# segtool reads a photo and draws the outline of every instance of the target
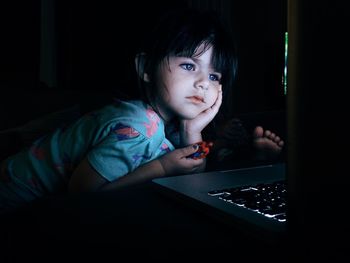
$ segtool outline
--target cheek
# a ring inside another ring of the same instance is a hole
[[[210,92],[208,92],[206,97],[207,99],[207,103],[210,104],[211,107],[215,102],[218,96],[218,90],[210,90]]]

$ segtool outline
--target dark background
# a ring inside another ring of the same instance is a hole
[[[12,119],[22,117],[32,110],[23,106],[40,107],[53,106],[58,100],[73,100],[89,94],[104,94],[115,90],[128,91],[127,78],[131,76],[132,61],[125,61],[134,52],[136,36],[146,31],[154,16],[164,7],[186,3],[221,10],[222,15],[238,36],[240,55],[239,79],[233,105],[235,111],[239,113],[280,109],[284,102],[279,81],[282,70],[279,65],[282,60],[282,34],[285,30],[284,1],[210,1],[174,1],[166,3],[147,3],[141,4],[137,1],[114,5],[108,1],[83,2],[71,1],[17,1],[1,1],[0,8],[1,45],[0,49],[1,125],[8,125]],[[299,5],[296,15],[298,41],[294,39],[300,68],[294,68],[296,79],[293,86],[298,88],[288,97],[301,99],[292,103],[299,106],[288,117],[289,125],[295,129],[288,137],[288,148],[295,147],[288,159],[288,171],[299,175],[289,185],[296,190],[297,201],[291,218],[294,222],[293,245],[299,247],[296,251],[292,250],[281,260],[288,260],[300,249],[307,259],[330,259],[329,262],[342,262],[340,255],[348,256],[349,246],[346,241],[349,235],[347,173],[348,155],[343,153],[348,149],[348,117],[347,79],[348,69],[342,62],[346,61],[348,18],[345,1],[316,1],[291,0]],[[71,250],[91,232],[85,230],[91,228],[95,231],[91,236],[92,240],[106,232],[111,233],[109,256],[117,244],[113,242],[118,230],[109,231],[109,226],[115,226],[114,221],[116,214],[112,215],[104,208],[105,196],[98,205],[93,206],[92,214],[100,208],[105,212],[98,223],[94,221],[95,217],[84,216],[74,209],[82,204],[91,205],[83,201],[66,208],[65,203],[46,204],[46,214],[33,214],[32,221],[19,216],[15,219],[21,223],[25,222],[29,236],[21,233],[10,241],[13,254],[19,256],[16,242],[24,243],[19,245],[33,250],[31,256],[36,257],[36,243],[29,247],[31,237],[37,234],[42,244],[50,247],[51,243],[45,242],[48,235],[57,235],[63,238],[56,241]],[[157,196],[149,202],[137,203],[141,199],[132,192],[127,192],[128,196],[119,200],[135,207],[126,206],[136,214],[128,224],[140,224],[139,228],[152,235],[148,222],[153,222],[154,216],[148,211],[156,211],[160,206],[152,207],[153,202],[162,202],[154,227],[162,221],[171,233],[181,235],[172,223],[182,218],[188,226],[185,231],[192,231],[182,238],[191,250],[193,243],[189,238],[198,233],[198,241],[209,230],[214,241],[220,247],[224,243],[223,249],[232,249],[231,243],[227,244],[227,240],[234,240],[238,250],[245,246],[248,254],[260,256],[265,248],[255,251],[256,243],[249,252],[250,240],[242,242],[236,235],[227,239],[227,233],[215,224],[198,225],[198,218],[188,221],[189,217],[178,212],[178,218],[166,213],[165,207],[172,211],[174,207]],[[32,104],[41,93],[50,94],[54,91],[50,101],[37,105]],[[168,249],[178,244],[176,240],[162,242],[164,237],[160,234],[154,249],[160,244]],[[50,217],[58,221],[63,220],[64,227],[75,221],[65,232],[51,222]],[[55,15],[52,23],[43,23],[43,16],[49,9]],[[94,247],[94,240],[90,246],[80,248],[82,255],[88,256]],[[53,28],[53,35],[43,37],[43,25]],[[210,246],[201,247],[199,242],[198,251],[211,253]],[[80,238],[67,241],[71,229]],[[274,254],[269,249],[262,255],[273,258]],[[42,3],[54,3],[48,7],[41,12]],[[136,220],[142,215],[147,215],[146,221]],[[41,226],[43,234],[39,232],[33,222]],[[298,127],[293,124],[295,120],[301,120]],[[40,69],[46,69],[45,74],[40,75]],[[130,242],[137,240],[131,235]],[[8,229],[4,223],[1,230]],[[44,60],[51,55],[53,60]],[[40,64],[41,59],[46,61],[44,65]],[[50,226],[50,231],[46,231],[46,226]],[[77,96],[64,96],[71,93]],[[107,250],[101,248],[101,254]],[[105,225],[102,229],[95,227]],[[63,253],[61,257],[69,257]]]
[[[285,103],[282,82],[284,46],[283,39],[286,28],[286,1],[275,0],[271,1],[245,1],[241,0],[229,1],[195,1],[191,0],[169,1],[127,1],[115,3],[111,1],[76,1],[40,0],[26,1],[14,0],[0,3],[1,30],[0,65],[1,112],[2,128],[7,128],[33,117],[29,112],[41,107],[39,113],[56,109],[65,105],[62,101],[74,101],[91,94],[112,95],[117,91],[132,95],[135,88],[134,57],[140,40],[152,26],[155,20],[165,9],[187,5],[202,9],[212,9],[217,11],[226,25],[235,34],[239,52],[239,72],[232,104],[234,113],[242,113],[283,110]],[[42,95],[48,93],[52,96]]]

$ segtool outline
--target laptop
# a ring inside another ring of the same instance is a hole
[[[217,171],[160,178],[153,180],[156,188],[164,194],[182,201],[186,204],[191,206],[222,222],[241,230],[244,229],[249,234],[256,238],[264,237],[264,240],[271,243],[275,243],[283,239],[286,231],[286,188],[285,184],[286,174],[286,167],[284,163],[277,163],[275,164],[263,165],[231,170]],[[273,205],[273,198],[279,199],[279,204]]]

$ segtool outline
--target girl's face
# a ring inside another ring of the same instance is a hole
[[[203,111],[207,109],[213,105],[217,98],[220,84],[221,73],[215,72],[211,64],[212,46],[199,56],[195,56],[191,58],[185,57],[169,57],[169,64],[165,58],[159,67],[156,75],[157,79],[156,84],[159,95],[157,96],[155,101],[157,109],[163,118],[167,121],[176,116],[182,119],[193,119]],[[202,51],[205,46],[199,46],[198,52]]]

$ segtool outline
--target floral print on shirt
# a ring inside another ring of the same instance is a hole
[[[153,136],[153,134],[155,134],[157,130],[159,125],[160,119],[157,113],[150,107],[148,107],[146,111],[146,115],[149,122],[148,123],[144,123],[144,125],[146,129],[146,136],[149,138]]]
[[[118,123],[113,129],[114,132],[117,136],[118,140],[124,140],[137,137],[138,135],[139,137],[139,132],[134,129],[134,128],[124,125],[120,123]]]

